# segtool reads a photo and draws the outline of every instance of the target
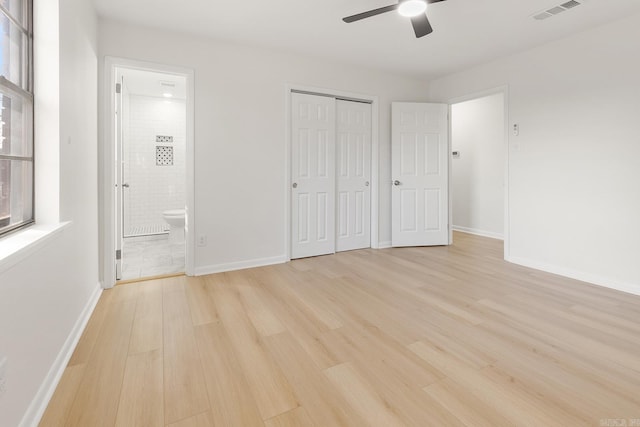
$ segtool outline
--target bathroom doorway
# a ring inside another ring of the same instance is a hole
[[[117,73],[118,81],[116,93],[119,100],[116,106],[120,128],[119,145],[116,149],[116,154],[121,182],[118,193],[120,233],[122,242],[120,266],[117,279],[130,280],[185,272],[185,244],[184,233],[186,194],[186,78],[182,76],[121,67]]]
[[[111,182],[113,191],[105,202],[105,236],[114,236],[105,242],[105,288],[116,283],[185,273],[189,271],[189,240],[186,226],[189,209],[193,202],[192,182],[193,178],[193,139],[192,72],[180,72],[169,67],[148,65],[131,61],[106,58],[112,111],[107,137],[105,168],[105,183]]]

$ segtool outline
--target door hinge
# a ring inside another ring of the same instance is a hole
[[[122,250],[116,250],[116,260],[118,261],[122,259]]]
[[[121,94],[121,92],[122,88],[121,83],[116,83],[116,92],[117,94]]]

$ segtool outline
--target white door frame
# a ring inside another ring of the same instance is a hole
[[[378,224],[379,210],[379,105],[378,96],[302,85],[288,84],[285,87],[285,133],[286,137],[285,152],[285,228],[284,232],[285,242],[285,255],[286,261],[291,261],[291,187],[292,183],[291,176],[291,92],[295,91],[322,96],[328,96],[348,100],[366,102],[371,103],[372,108],[371,161],[371,248],[379,248]]]
[[[107,56],[105,61],[103,89],[104,93],[103,104],[105,108],[103,121],[105,125],[103,131],[100,192],[101,204],[101,246],[103,253],[103,269],[102,286],[106,289],[113,287],[116,283],[115,260],[115,243],[113,237],[115,233],[115,191],[116,179],[113,168],[115,160],[115,139],[114,130],[115,90],[116,68],[126,68],[185,76],[187,85],[186,100],[186,221],[185,229],[186,259],[185,271],[187,275],[194,275],[195,243],[194,221],[195,193],[195,179],[194,168],[195,162],[194,149],[194,73],[193,69]]]
[[[485,97],[496,94],[503,94],[504,102],[504,123],[505,127],[504,132],[505,156],[504,163],[504,259],[508,259],[510,255],[510,225],[509,184],[509,152],[510,146],[509,142],[510,130],[508,101],[509,103],[509,89],[508,85],[504,85],[450,99],[447,103],[449,104],[449,114],[450,118],[449,122],[450,130],[450,148],[452,143],[451,121],[452,105]],[[453,226],[452,207],[452,199],[451,190],[453,186],[450,185],[450,221],[451,227]],[[452,160],[450,155],[450,183],[452,182],[451,164]],[[452,227],[450,233],[450,239],[452,243]]]

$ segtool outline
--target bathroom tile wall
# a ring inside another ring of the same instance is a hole
[[[125,192],[125,202],[124,215],[126,235],[138,234],[131,231],[142,229],[151,230],[164,227],[165,223],[161,213],[166,210],[184,208],[186,199],[185,185],[186,129],[186,107],[184,101],[135,95],[129,95],[128,113],[122,118],[129,121],[124,127],[124,180],[129,183],[129,187]],[[173,146],[173,165],[156,166],[156,146]],[[156,136],[173,136],[173,142],[156,142]]]

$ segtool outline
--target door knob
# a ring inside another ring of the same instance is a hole
[[[130,186],[128,183],[124,183],[123,185],[122,183],[122,187],[127,188],[131,187]]]
[[[401,182],[397,180],[396,179],[393,183],[394,186],[400,186],[401,184]]]
[[[298,184],[297,183],[293,183],[292,186],[294,189],[298,187]]]
[[[366,181],[365,183],[365,187],[366,185],[367,187],[370,185],[369,181]]]

